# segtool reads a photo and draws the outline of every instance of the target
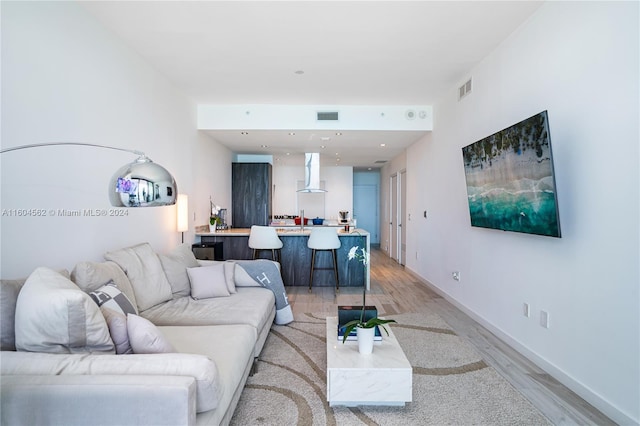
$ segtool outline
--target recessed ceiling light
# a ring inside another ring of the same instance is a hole
[[[289,132],[288,135],[293,136],[295,135],[295,132]]]
[[[385,143],[381,143],[380,145],[381,147],[385,147],[387,145]]]
[[[268,148],[268,145],[262,144],[261,147],[264,148]]]
[[[327,147],[325,145],[321,145],[320,147],[321,149],[325,149]]]
[[[321,137],[320,139],[323,141],[328,141],[332,138],[328,137]]]
[[[250,134],[246,131],[243,131],[242,130],[241,135],[247,135]]]
[[[341,136],[342,134],[342,132],[336,132],[335,135],[337,136]]]
[[[288,152],[285,154],[288,156],[291,154]]]
[[[337,152],[334,154],[337,156],[340,154]]]
[[[303,75],[305,73],[304,70],[296,70],[294,73],[298,75]]]

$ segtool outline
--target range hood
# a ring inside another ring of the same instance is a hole
[[[305,184],[304,189],[299,190],[296,192],[311,193],[319,193],[328,192],[325,190],[320,188],[320,162],[319,153],[305,153]]]

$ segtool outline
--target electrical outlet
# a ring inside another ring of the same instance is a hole
[[[460,281],[460,273],[459,271],[455,271],[453,272],[452,273],[452,278],[456,281]]]
[[[523,303],[523,315],[528,318],[530,317],[530,305],[527,303]]]
[[[544,328],[549,328],[549,316],[548,312],[544,311],[540,311],[540,325]]]

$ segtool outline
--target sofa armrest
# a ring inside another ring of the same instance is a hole
[[[15,375],[2,377],[0,424],[23,425],[75,425],[84,426],[90,424],[115,425],[196,425],[196,386],[194,378],[181,376],[89,375]]]

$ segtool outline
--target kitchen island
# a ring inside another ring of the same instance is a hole
[[[283,243],[281,265],[282,276],[285,286],[309,286],[312,250],[307,247],[308,238],[314,226],[296,227],[276,227],[276,231]],[[340,287],[365,286],[370,289],[370,279],[369,268],[354,260],[348,261],[348,252],[353,246],[365,247],[368,253],[370,249],[370,233],[361,229],[352,229],[346,232],[342,228],[337,231],[341,244],[337,252]],[[253,259],[253,250],[248,247],[250,228],[234,228],[226,230],[219,230],[215,233],[207,232],[196,232],[196,243],[203,244],[223,242],[223,259]],[[331,268],[314,271],[313,287],[335,287],[335,280],[332,268],[332,257],[330,252],[318,252],[316,256],[316,268]],[[260,251],[259,258],[270,258],[270,253],[266,251]]]

